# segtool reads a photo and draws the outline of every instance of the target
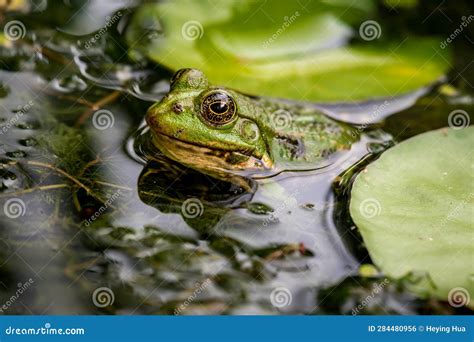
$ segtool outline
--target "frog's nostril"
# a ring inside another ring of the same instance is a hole
[[[182,113],[184,109],[182,105],[179,103],[175,103],[174,105],[173,103],[172,110],[177,114],[178,114]]]

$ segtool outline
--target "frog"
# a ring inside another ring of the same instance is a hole
[[[284,100],[253,96],[223,86],[211,84],[202,71],[192,68],[186,68],[177,71],[171,79],[169,92],[159,101],[154,104],[148,109],[145,119],[150,130],[152,143],[163,155],[186,166],[223,179],[229,178],[229,174],[253,176],[278,173],[285,170],[294,171],[319,168],[329,165],[338,154],[348,151],[358,138],[351,126],[332,118],[313,106],[303,103],[289,103]]]

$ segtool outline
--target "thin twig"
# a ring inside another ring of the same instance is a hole
[[[90,188],[71,175],[65,171],[53,165],[45,163],[33,161],[27,161],[26,163],[30,165],[38,166],[51,169],[55,171],[64,176],[72,181],[80,187],[84,189],[87,193],[91,193],[92,195],[93,191]]]
[[[68,65],[72,62],[70,60],[50,49],[43,46],[37,47],[39,46],[33,46],[33,50],[40,53],[57,62],[64,65]]]
[[[88,120],[91,115],[97,110],[106,105],[114,101],[120,96],[121,92],[116,90],[109,94],[93,104],[91,108],[86,110],[78,119],[75,125],[76,128],[80,127],[84,122]]]
[[[39,186],[25,189],[13,192],[9,192],[0,194],[0,197],[2,197],[17,196],[22,195],[36,191],[44,191],[69,187],[69,185],[67,184],[53,184],[51,185]]]
[[[26,161],[27,164],[34,166],[42,167],[50,169],[62,175],[70,180],[78,186],[83,189],[90,195],[98,200],[103,203],[106,203],[106,200],[105,200],[98,195],[93,192],[89,187],[80,181],[76,178],[65,171],[53,165],[45,163],[33,161]],[[19,163],[15,161],[16,162],[11,162],[7,164],[11,165],[15,165]],[[108,204],[112,209],[116,209],[112,204]]]
[[[93,160],[88,162],[82,169],[79,174],[81,177],[86,171],[86,170],[102,161],[103,160],[99,157],[95,157],[97,158]]]
[[[123,186],[118,185],[106,182],[98,181],[92,181],[95,183],[106,186],[112,187],[129,191],[132,191],[133,189],[129,187]]]

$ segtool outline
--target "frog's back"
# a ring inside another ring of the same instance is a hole
[[[348,125],[333,120],[317,109],[309,105],[289,103],[277,100],[261,99],[259,101],[262,107],[266,108],[266,123],[272,136],[268,139],[270,152],[277,166],[297,169],[314,167],[325,163],[328,157],[339,151],[348,150],[357,139],[357,137]]]

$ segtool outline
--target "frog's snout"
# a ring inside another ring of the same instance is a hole
[[[145,117],[145,120],[148,126],[153,129],[158,126],[158,120],[157,122],[156,117],[155,113],[150,110],[149,109]]]
[[[172,104],[168,102],[170,102],[167,98],[163,98],[160,102],[149,108],[146,114],[145,119],[146,123],[153,131],[158,132],[169,132],[170,127],[172,127],[175,121],[175,117],[180,114],[184,111],[184,106],[180,102],[176,102]]]
[[[151,129],[155,130],[159,129],[160,125],[160,116],[161,118],[165,114],[163,108],[162,102],[160,102],[149,108],[145,116],[145,120],[147,124]]]

